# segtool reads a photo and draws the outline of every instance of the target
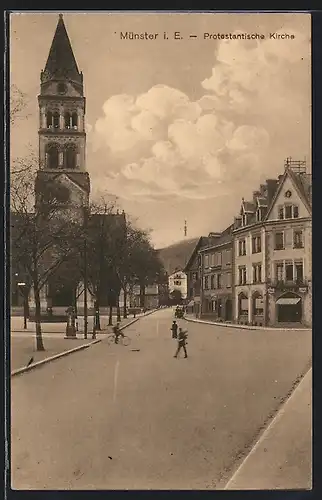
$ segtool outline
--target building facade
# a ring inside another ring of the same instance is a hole
[[[233,235],[234,263],[234,321],[243,324],[276,326],[285,324],[311,326],[312,322],[312,296],[311,281],[312,277],[311,256],[311,176],[307,174],[304,162],[299,162],[288,159],[285,164],[285,171],[277,180],[269,179],[254,193],[252,202],[242,201],[240,215],[235,219]]]
[[[232,268],[233,256],[232,252],[233,232],[233,224],[221,233],[220,237],[216,238],[216,243],[199,250],[200,262],[200,277],[201,281],[200,308],[200,317],[208,317],[216,321],[224,321],[231,322],[233,318],[233,304],[232,300],[233,292],[233,281]]]
[[[169,289],[169,294],[173,293],[173,292],[177,291],[181,293],[181,298],[185,300],[187,297],[187,274],[181,270],[179,269],[178,269],[168,277]]]

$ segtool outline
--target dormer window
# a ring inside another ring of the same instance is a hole
[[[258,208],[256,211],[256,220],[257,222],[261,221],[262,217],[262,213],[261,208]]]

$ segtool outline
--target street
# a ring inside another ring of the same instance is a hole
[[[123,331],[133,340],[129,348],[118,345],[109,346],[105,340],[86,349],[11,379],[12,487],[16,489],[214,489],[225,480],[230,478],[241,457],[249,448],[291,390],[296,379],[309,369],[311,358],[311,331],[273,331],[245,330],[179,321],[188,331],[188,358],[173,359],[177,341],[172,339],[170,329],[174,313],[166,308],[143,318]]]

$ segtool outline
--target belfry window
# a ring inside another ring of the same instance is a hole
[[[54,145],[49,145],[47,149],[47,168],[52,169],[57,169],[59,165],[59,153],[58,146],[53,144]]]
[[[72,115],[72,127],[73,129],[77,129],[78,127],[78,116],[76,112],[73,112]]]
[[[53,115],[51,111],[48,111],[46,117],[46,124],[47,128],[52,128],[53,124]]]
[[[65,168],[70,169],[75,169],[76,167],[76,151],[74,146],[72,144],[65,149],[64,156],[65,164]]]
[[[68,129],[70,128],[71,124],[71,116],[69,112],[66,112],[64,115],[65,128]]]
[[[60,126],[60,116],[58,112],[54,112],[53,117],[53,127],[55,128],[59,128]]]

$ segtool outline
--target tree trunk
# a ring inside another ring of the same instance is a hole
[[[123,313],[123,318],[126,319],[127,317],[127,295],[126,284],[123,289],[124,295]]]
[[[117,297],[117,322],[120,322],[121,320],[120,308],[119,303],[119,294]]]
[[[140,307],[144,309],[145,307],[145,285],[142,285],[141,283],[140,288]]]
[[[109,320],[108,325],[111,326],[113,325],[113,307],[111,304],[109,307]]]
[[[44,351],[45,349],[43,343],[41,328],[41,315],[40,296],[40,292],[37,278],[36,280],[35,278],[33,287],[34,287],[35,310],[35,315],[36,337],[36,347],[37,351]]]

